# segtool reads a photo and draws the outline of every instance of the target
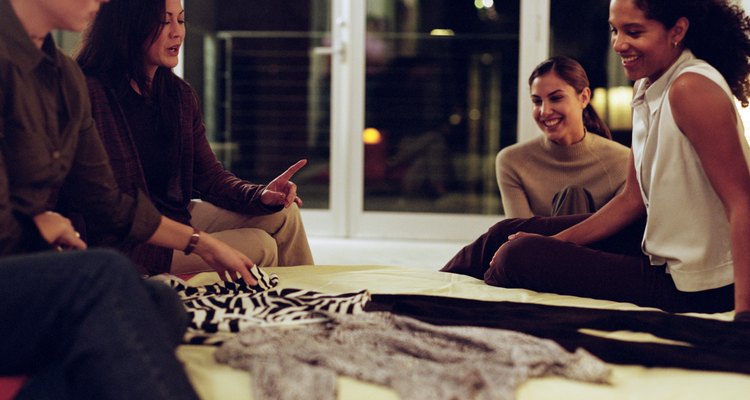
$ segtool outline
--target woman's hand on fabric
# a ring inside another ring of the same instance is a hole
[[[502,244],[494,254],[490,262],[490,267],[493,268],[496,266],[498,258],[500,253],[507,244],[512,241],[519,238],[523,237],[540,236],[544,236],[539,234],[534,233],[522,232],[516,232],[516,233],[509,235],[506,242]]]
[[[261,194],[261,202],[266,205],[271,206],[277,206],[283,204],[285,208],[290,206],[293,202],[302,207],[302,201],[297,195],[297,185],[290,180],[292,176],[304,166],[306,165],[307,160],[303,159],[290,166],[286,171],[270,182],[266,187]]]
[[[230,280],[232,281],[241,278],[249,285],[257,285],[257,280],[250,274],[249,270],[255,265],[253,261],[243,254],[225,243],[213,237],[209,234],[205,232],[201,232],[201,236],[195,248],[194,253],[201,257],[210,267],[214,269],[219,276],[224,281]]]
[[[509,242],[522,237],[542,236],[544,236],[536,233],[521,232],[517,232],[508,236],[508,242]]]
[[[47,211],[42,213],[35,215],[33,219],[42,237],[51,245],[55,247],[59,250],[72,249],[87,249],[86,243],[80,238],[80,234],[75,229],[71,221],[57,212]]]
[[[254,285],[258,282],[253,278],[249,271],[254,265],[253,261],[235,249],[206,232],[198,232],[198,237],[194,237],[196,232],[194,227],[180,223],[162,215],[159,225],[147,242],[153,245],[179,250],[201,257],[205,263],[217,272],[222,280],[236,280],[239,276],[250,285]]]

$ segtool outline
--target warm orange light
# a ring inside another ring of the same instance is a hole
[[[374,145],[382,142],[382,135],[378,129],[374,128],[366,128],[363,132],[363,142],[366,144]]]
[[[615,130],[628,130],[632,128],[632,113],[630,104],[633,93],[633,88],[629,86],[621,86],[617,87],[605,88],[600,87],[593,90],[593,96],[591,102],[592,105],[599,115],[606,121],[610,129]]]

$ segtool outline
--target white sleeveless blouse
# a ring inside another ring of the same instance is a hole
[[[729,223],[724,207],[710,183],[705,173],[693,146],[676,125],[668,99],[670,85],[683,73],[690,72],[703,75],[720,86],[734,103],[730,88],[719,72],[705,61],[696,58],[689,50],[685,50],[676,62],[655,82],[647,87],[645,78],[636,82],[633,104],[633,137],[632,146],[637,176],[648,217],[642,245],[643,252],[649,256],[652,265],[667,264],[667,268],[679,290],[691,292],[716,288],[731,284],[733,280],[733,267]],[[750,157],[741,120],[737,113],[737,125],[746,160],[750,166]],[[718,131],[707,134],[724,134]]]

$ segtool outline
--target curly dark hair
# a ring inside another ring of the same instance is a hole
[[[554,56],[544,61],[537,65],[530,75],[528,82],[530,87],[536,78],[547,74],[553,72],[568,84],[574,88],[579,95],[584,89],[590,86],[588,77],[586,72],[582,65],[574,59],[566,56]],[[608,139],[612,139],[612,135],[609,128],[599,116],[590,102],[583,111],[583,121],[587,131],[595,133]]]
[[[749,106],[750,84],[749,80],[750,70],[750,19],[741,7],[726,0],[633,0],[636,7],[643,11],[647,18],[660,22],[669,30],[681,16],[687,18],[690,23],[684,42],[685,47],[690,49],[697,57],[704,60],[717,69],[728,83],[734,95],[744,107]]]

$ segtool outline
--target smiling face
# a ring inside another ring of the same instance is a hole
[[[583,111],[589,103],[590,97],[590,89],[586,88],[579,93],[568,83],[553,72],[549,72],[537,77],[532,81],[530,89],[533,116],[538,126],[550,140],[560,145],[570,145],[582,140],[584,136]]]
[[[158,67],[173,68],[178,64],[178,57],[180,48],[185,35],[185,26],[184,11],[180,0],[166,0],[166,14],[162,23],[161,30],[155,40],[151,43],[147,43],[146,60],[146,70],[152,79]]]
[[[636,80],[647,77],[652,82],[659,78],[672,64],[679,56],[682,50],[680,43],[684,38],[688,24],[686,18],[680,18],[674,26],[668,29],[659,21],[647,18],[645,12],[637,7],[633,0],[612,0],[610,4],[609,21],[611,29],[611,39],[613,50],[620,56],[625,73],[630,80]]]

